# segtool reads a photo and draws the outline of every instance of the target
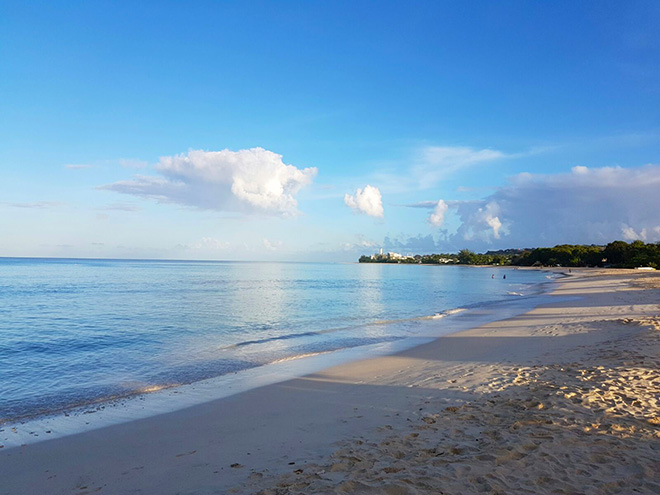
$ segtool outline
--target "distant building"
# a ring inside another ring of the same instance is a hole
[[[376,253],[370,256],[371,260],[376,261],[399,261],[410,259],[415,259],[411,256],[405,256],[399,253],[394,252],[390,252],[384,253],[382,248]]]

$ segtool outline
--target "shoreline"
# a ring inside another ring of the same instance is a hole
[[[89,265],[82,268],[81,280],[88,282],[99,272],[105,283],[87,293],[78,291],[81,303],[68,310],[65,295],[54,299],[56,321],[40,320],[33,334],[29,320],[39,315],[27,307],[0,327],[10,336],[2,350],[8,353],[8,360],[1,368],[17,378],[4,384],[0,396],[7,398],[0,407],[0,427],[73,411],[95,413],[118,401],[123,402],[147,392],[185,386],[255,368],[279,361],[354,347],[404,339],[414,335],[420,320],[446,314],[456,308],[468,308],[517,295],[529,295],[539,289],[526,289],[545,280],[547,272],[521,273],[498,283],[462,283],[462,279],[485,279],[483,270],[454,269],[446,276],[429,269],[407,278],[431,279],[432,285],[406,283],[418,296],[399,290],[395,284],[376,287],[400,270],[366,270],[367,283],[363,270],[318,268],[320,275],[334,277],[357,276],[357,283],[346,297],[338,291],[325,294],[329,301],[337,301],[338,310],[317,297],[317,309],[307,301],[300,312],[294,305],[287,315],[277,303],[271,319],[258,326],[247,305],[227,326],[224,322],[222,305],[210,312],[200,311],[201,317],[192,318],[190,325],[179,317],[185,310],[169,315],[176,324],[158,320],[168,311],[147,312],[137,319],[130,309],[123,309],[116,326],[114,309],[102,302],[116,296],[122,308],[131,308],[132,302],[107,279],[108,268]],[[295,277],[303,269],[302,282],[283,291],[290,297],[300,291],[308,277],[307,270],[299,267],[292,272]],[[154,302],[153,294],[138,285],[136,294],[144,309]],[[244,296],[221,293],[239,305]],[[263,269],[257,266],[249,276],[261,279]],[[187,278],[187,287],[195,293],[194,274]],[[82,335],[72,335],[68,330],[83,324]],[[55,293],[68,293],[69,287],[57,285]],[[259,340],[262,333],[273,337],[273,342]],[[100,367],[86,366],[85,362],[96,360]],[[456,280],[456,288],[446,283],[446,279]],[[127,277],[136,269],[118,264],[127,269]],[[151,344],[156,346],[153,358],[149,352]],[[48,375],[39,370],[44,366],[51,370]],[[20,343],[11,348],[12,336]],[[172,298],[173,291],[165,291],[164,296]],[[161,272],[167,277],[178,270]],[[96,307],[88,303],[99,297]],[[60,341],[58,332],[69,338]],[[45,332],[46,337],[38,337],[37,332]],[[122,358],[124,345],[128,351]]]
[[[457,422],[442,416],[448,410],[481,419],[473,427],[483,429],[487,415],[482,402],[494,399],[495,412],[508,411],[499,401],[540,369],[556,370],[566,360],[577,363],[606,358],[588,354],[602,348],[616,357],[619,343],[632,346],[658,322],[660,279],[652,274],[591,272],[586,275],[575,270],[571,277],[561,279],[551,297],[563,302],[550,302],[520,315],[442,337],[396,354],[356,361],[177,411],[17,448],[0,449],[1,494],[69,492],[134,493],[228,493],[235,486],[238,493],[271,493],[279,485],[282,493],[347,492],[380,493],[387,487],[398,487],[396,493],[432,493],[421,486],[421,470],[450,469],[429,452],[422,466],[415,459],[434,431],[454,441],[461,468],[514,466],[528,455],[513,447],[515,455],[508,460],[467,447],[467,439],[440,426]],[[509,483],[510,490],[524,482],[478,476],[465,490],[452,492],[450,479],[444,480],[448,493],[472,493],[471,489]],[[645,457],[634,461],[644,469],[636,475],[646,489],[660,482],[644,471]],[[404,469],[377,464],[395,449]],[[558,488],[552,476],[536,492]],[[454,474],[455,482],[469,482],[468,477]],[[645,375],[637,376],[649,387],[660,386],[657,382],[646,383]],[[554,411],[560,419],[565,415],[558,406]]]
[[[378,343],[337,349],[308,355],[293,356],[270,363],[189,383],[160,386],[138,392],[17,418],[0,423],[0,448],[13,448],[87,432],[92,430],[177,411],[208,402],[222,399],[254,389],[298,378],[330,368],[362,360],[392,355],[423,345],[443,336],[467,330],[474,327],[522,314],[545,301],[553,286],[563,273],[551,270],[543,270],[557,276],[541,282],[527,284],[528,292],[520,299],[516,293],[509,293],[505,299],[477,303],[456,308],[449,308],[433,315],[419,316],[400,321],[368,323],[364,325],[400,324],[415,320],[421,328],[412,335]]]

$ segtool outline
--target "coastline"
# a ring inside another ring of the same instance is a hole
[[[0,322],[0,354],[7,356],[0,368],[10,379],[0,385],[0,426],[66,412],[94,414],[92,422],[113,402],[131,402],[133,397],[179,387],[229,375],[258,375],[260,367],[282,360],[399,340],[414,336],[421,320],[444,314],[456,308],[466,308],[535,291],[527,288],[546,280],[546,272],[506,272],[508,280],[493,270],[468,270],[466,266],[439,269],[415,267],[340,266],[333,263],[241,265],[215,264],[211,267],[199,265],[109,262],[71,265],[68,260],[44,263],[34,261],[8,265],[3,273],[12,289],[2,293],[8,317]],[[20,440],[10,435],[19,445],[44,438],[38,432]],[[54,436],[60,428],[46,425]],[[117,285],[118,280],[132,281],[127,286]],[[149,284],[146,280],[160,280],[160,284]],[[0,434],[0,444],[10,442]],[[255,367],[257,372],[244,373]]]
[[[524,297],[517,293],[509,293],[505,299],[475,303],[456,308],[449,308],[433,315],[418,316],[402,320],[367,323],[362,326],[381,325],[399,325],[415,322],[419,327],[411,335],[378,343],[335,349],[329,351],[294,356],[251,368],[189,383],[147,388],[140,393],[133,393],[16,419],[0,423],[0,448],[19,447],[158,415],[165,414],[269,385],[301,377],[333,367],[356,361],[395,354],[430,342],[439,337],[515,316],[526,312],[545,301],[554,284],[563,273],[557,270],[540,270],[536,268],[532,270],[555,274],[543,282],[527,283]],[[476,268],[508,268],[502,267],[482,266]]]
[[[380,493],[392,486],[392,493],[430,493],[432,480],[422,480],[421,470],[498,466],[511,467],[510,477],[529,454],[513,446],[508,459],[476,448],[467,442],[469,428],[485,430],[486,403],[506,417],[528,409],[508,411],[501,399],[516,400],[515,390],[539,382],[538,373],[548,373],[556,381],[564,380],[560,368],[579,370],[576,364],[615,358],[626,345],[636,352],[657,348],[660,278],[654,274],[629,271],[574,271],[573,276],[559,281],[552,297],[562,302],[549,302],[521,315],[445,336],[395,354],[346,363],[299,378],[265,386],[174,412],[21,447],[0,449],[1,493],[127,493],[226,493],[235,487],[238,493],[268,492],[279,486],[282,493],[345,492]],[[638,433],[649,427],[657,436],[658,426],[648,422],[658,416],[656,403],[637,398],[642,406],[613,407],[611,425],[629,427],[634,420]],[[459,476],[454,471],[455,482],[470,483],[461,491],[439,476],[449,493],[467,493],[487,486],[498,488],[504,482],[513,491],[527,486],[520,480],[486,478],[484,474]],[[656,473],[645,471],[646,460],[635,459],[634,466],[621,467],[620,479],[638,479],[647,490],[659,483]],[[443,464],[431,451],[439,440],[431,434],[454,441],[455,456],[463,456],[462,462]],[[536,485],[537,493],[558,489],[553,477]],[[641,374],[636,381],[648,387],[660,387],[660,383]],[[391,454],[404,468],[377,464]],[[566,419],[567,410],[555,405],[556,417]],[[635,435],[626,429],[627,441],[608,433],[614,439],[625,444]],[[575,482],[571,479],[559,487],[566,491]],[[610,400],[592,393],[595,402]],[[457,418],[471,415],[478,420]],[[609,462],[604,457],[594,465]],[[426,448],[427,457],[417,455]]]

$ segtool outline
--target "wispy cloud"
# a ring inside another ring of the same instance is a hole
[[[190,151],[186,154],[162,157],[154,169],[161,175],[155,176],[137,175],[132,179],[101,186],[99,188],[163,202],[173,203],[205,209],[271,214],[285,216],[298,214],[296,195],[301,189],[311,183],[317,172],[316,168],[299,169],[282,161],[282,156],[262,148],[254,148],[237,151]]]
[[[0,202],[0,204],[6,206],[15,208],[32,209],[37,209],[41,210],[46,209],[61,207],[67,204],[62,202],[46,201],[41,201],[39,202]]]
[[[440,180],[461,170],[467,169],[479,164],[491,162],[507,158],[506,154],[500,151],[491,149],[475,149],[467,147],[427,146],[419,151],[417,162],[412,166],[411,171],[420,188],[424,189],[435,186]]]
[[[506,153],[499,150],[488,148],[475,148],[464,146],[422,146],[413,151],[407,159],[398,165],[389,164],[386,168],[373,173],[367,179],[372,183],[376,183],[382,191],[390,193],[397,193],[415,190],[424,190],[432,188],[442,181],[472,168],[486,165],[509,159],[514,159],[541,152],[541,148],[518,153]]]
[[[64,168],[71,170],[83,170],[92,168],[95,166],[88,164],[68,164],[64,165]]]

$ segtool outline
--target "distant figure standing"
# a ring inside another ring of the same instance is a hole
[[[492,273],[491,278],[494,279],[494,274],[493,275]]]
[[[507,274],[503,275],[503,279],[506,279],[506,275]]]

